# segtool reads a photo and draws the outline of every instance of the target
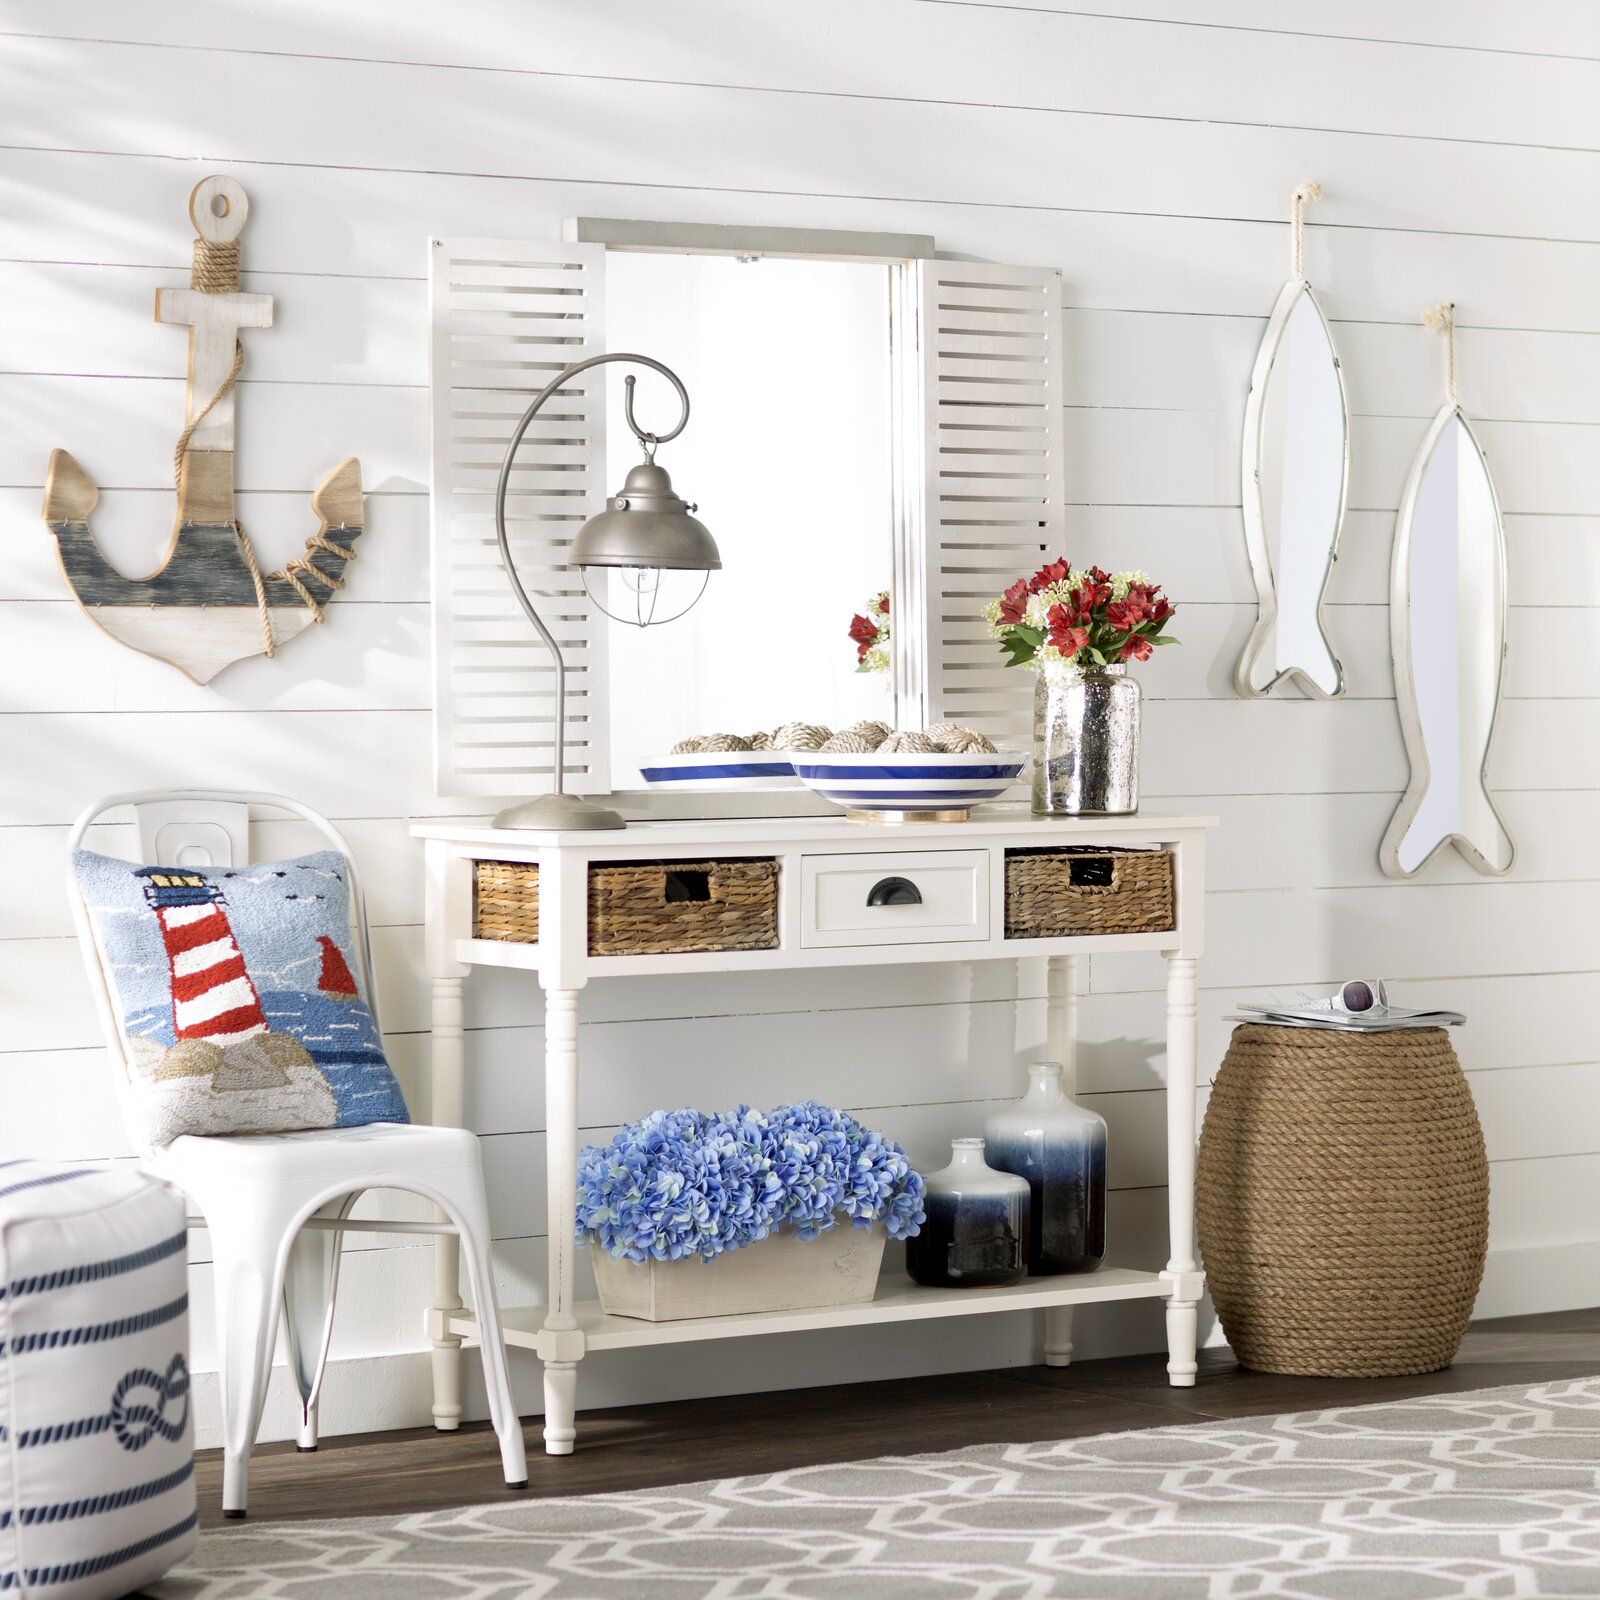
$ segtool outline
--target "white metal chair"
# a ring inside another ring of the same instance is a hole
[[[259,1426],[270,1376],[280,1304],[286,1325],[289,1365],[301,1399],[300,1449],[316,1449],[319,1390],[327,1358],[343,1231],[458,1235],[477,1309],[488,1400],[508,1485],[527,1486],[523,1437],[512,1394],[491,1269],[490,1225],[476,1137],[464,1129],[381,1123],[344,1129],[232,1136],[182,1136],[163,1148],[140,1148],[145,1168],[179,1186],[199,1208],[212,1240],[224,1415],[224,1513],[245,1516],[249,1457]],[[354,949],[365,994],[381,1032],[365,905],[356,859],[331,822],[294,800],[273,795],[196,789],[116,794],[93,804],[79,816],[68,841],[68,854],[82,847],[88,827],[118,806],[134,809],[140,862],[176,866],[240,866],[250,864],[250,807],[274,808],[304,821],[347,858]],[[104,958],[74,874],[68,866],[69,900],[126,1111],[129,1066]],[[360,1194],[368,1189],[396,1189],[423,1196],[450,1220],[433,1224],[354,1220],[346,1215]]]

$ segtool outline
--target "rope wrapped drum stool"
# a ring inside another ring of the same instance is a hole
[[[1372,1034],[1248,1024],[1237,1027],[1212,1089],[1199,1148],[1197,1203],[1201,1253],[1221,1323],[1240,1365],[1257,1370],[1300,1375],[1377,1376],[1430,1372],[1449,1366],[1459,1348],[1482,1277],[1488,1226],[1488,1165],[1474,1101],[1445,1029],[1414,1029]]]

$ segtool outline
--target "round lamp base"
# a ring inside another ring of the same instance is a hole
[[[844,814],[848,821],[876,825],[910,825],[930,823],[956,823],[970,821],[971,807],[920,809],[884,809],[845,807]]]
[[[498,828],[555,831],[618,830],[626,826],[621,814],[583,797],[563,793],[542,795],[507,808],[495,816],[492,826]]]

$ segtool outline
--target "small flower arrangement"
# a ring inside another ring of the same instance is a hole
[[[1155,647],[1178,642],[1163,632],[1175,610],[1155,583],[1138,570],[1110,574],[1095,566],[1075,573],[1063,558],[1043,566],[1030,578],[1021,578],[983,609],[991,631],[1009,657],[1008,666],[1021,665],[1038,672],[1042,667],[1072,666],[1082,670],[1147,660]]]
[[[888,591],[880,591],[867,605],[865,614],[858,613],[853,616],[848,630],[849,636],[857,647],[857,671],[863,673],[888,672],[890,668],[889,640],[891,636],[889,618],[890,596]]]
[[[762,1113],[743,1105],[726,1114],[659,1110],[622,1128],[606,1146],[585,1147],[578,1160],[577,1234],[593,1237],[610,1256],[638,1263],[699,1257],[703,1262],[760,1240],[784,1226],[792,1226],[802,1239],[813,1239],[846,1218],[863,1229],[881,1221],[892,1239],[914,1237],[924,1220],[922,1180],[898,1145],[863,1126],[845,1112],[808,1100]]]

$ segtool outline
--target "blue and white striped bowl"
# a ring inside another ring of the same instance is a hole
[[[977,804],[998,799],[1016,780],[1027,758],[1020,752],[1003,750],[995,753],[843,753],[791,752],[796,775],[809,788],[850,812],[889,813],[964,811]]]
[[[794,789],[799,787],[790,752],[764,751],[724,751],[671,754],[646,758],[640,762],[641,777],[650,787],[682,792],[719,792]]]

